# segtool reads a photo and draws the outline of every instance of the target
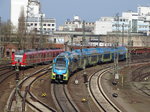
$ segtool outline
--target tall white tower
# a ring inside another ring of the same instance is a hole
[[[11,0],[11,9],[10,13],[11,11],[10,15],[12,24],[17,28],[18,28],[18,20],[20,16],[22,10],[24,10],[24,14],[25,18],[27,14],[26,11],[27,13],[27,8],[28,0]]]

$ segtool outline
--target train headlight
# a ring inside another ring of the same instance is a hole
[[[53,71],[51,76],[53,80],[55,77],[56,79],[56,75]]]
[[[64,77],[67,77],[67,74],[63,74]]]
[[[64,74],[63,75],[63,80],[68,80],[68,73]]]

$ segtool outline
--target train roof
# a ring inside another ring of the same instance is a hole
[[[66,51],[59,54],[56,58],[61,57],[65,57],[72,60],[72,59],[77,58],[80,56],[84,55],[99,54],[111,53],[112,51],[112,53],[119,50],[119,51],[123,51],[119,53],[121,53],[126,52],[127,48],[125,47],[115,47],[117,48],[112,47],[108,47],[106,48],[88,48],[80,49],[76,49],[72,51]]]
[[[31,54],[43,52],[56,51],[60,51],[60,50],[64,51],[61,49],[50,49],[38,50],[33,49],[29,50],[20,50],[14,53],[17,55],[23,55],[24,53],[27,54]]]
[[[61,53],[56,57],[67,57],[72,53],[70,51],[66,51]]]

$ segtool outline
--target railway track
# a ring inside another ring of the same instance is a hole
[[[132,80],[135,81],[140,81],[145,80],[143,79],[147,77],[150,76],[150,73],[142,73],[145,69],[149,68],[150,64],[144,64],[144,65],[137,68],[136,70],[132,71]]]
[[[110,67],[107,67],[96,72],[89,77],[88,89],[90,94],[94,101],[97,105],[99,107],[100,111],[107,112],[121,112],[121,110],[110,100],[104,92],[104,91],[101,84],[101,79],[102,75],[103,75],[107,72],[108,72],[112,69],[111,65]]]
[[[48,72],[50,68],[48,70],[47,66],[46,68],[41,69],[27,77],[20,82],[17,87],[19,88],[14,89],[7,103],[7,110],[10,111],[15,111],[17,110],[15,109],[19,109],[16,111],[19,111],[23,112],[26,111],[27,104],[32,110],[42,112],[44,112],[42,111],[47,112],[56,112],[56,110],[51,107],[47,106],[46,104],[42,102],[37,98],[34,95],[30,90],[31,87],[34,82],[39,78]],[[19,103],[20,101],[20,105]]]
[[[59,112],[81,112],[79,110],[72,100],[72,99],[69,94],[67,89],[67,85],[57,84],[52,84],[51,87],[51,89],[54,101],[55,101],[55,104],[58,109]]]
[[[2,71],[10,68],[12,66],[9,64],[0,64],[0,71]]]
[[[111,71],[114,68],[110,67],[106,67],[102,69],[97,71],[90,76],[88,82],[89,82],[88,84],[88,88],[90,95],[97,106],[100,110],[100,111],[107,112],[120,112],[124,111],[122,107],[119,109],[120,106],[116,107],[118,106],[114,104],[111,100],[112,99],[109,99],[105,93],[101,84],[101,79],[104,74]],[[132,66],[137,65],[141,65],[141,64],[145,65],[148,63],[146,62],[142,62],[144,63],[139,62],[135,62],[130,65]],[[140,67],[143,69],[145,67]],[[146,76],[149,74],[144,75]],[[139,70],[140,72],[141,70],[141,69]],[[122,67],[123,69],[123,64]]]
[[[11,76],[15,74],[17,72],[11,69],[9,69],[11,70],[7,69],[0,72],[0,85],[2,83]]]
[[[29,85],[25,84],[21,84],[17,86],[19,86],[19,90],[22,90],[18,92],[18,94],[22,101],[23,101],[21,105],[22,105],[21,107],[21,111],[25,111],[25,106],[28,105],[33,109],[40,112],[43,111],[38,107],[36,105],[42,105],[42,107],[46,108],[50,108],[45,106],[47,105],[43,104],[45,103],[41,104],[39,103],[40,101],[30,92],[30,88],[34,81],[36,81],[36,80],[34,77],[33,79],[34,75],[33,77],[28,77],[31,78],[26,80],[22,83],[27,82],[27,80],[33,80],[35,80],[31,82],[29,81],[30,83]],[[56,106],[60,107],[59,108],[58,110],[64,112],[77,112],[79,111],[75,106],[76,109],[72,109],[70,108],[75,108],[72,105],[73,105],[75,104],[70,104],[72,103],[72,101],[73,100],[70,100],[72,98],[69,98],[69,101],[67,98],[64,98],[68,96],[69,95],[64,96],[66,95],[62,95],[63,94],[68,93],[64,91],[66,90],[64,89],[68,90],[67,89],[66,85],[63,85],[61,88],[61,85],[53,84],[52,85],[53,89],[54,87],[53,92],[55,91],[55,94],[54,92],[55,96],[57,94],[56,98],[54,95],[55,98]],[[11,97],[10,102],[13,102],[11,103],[9,103],[10,109],[7,109],[11,111],[12,109],[12,105],[14,105],[13,101],[14,102],[16,96],[15,95],[16,91],[15,90],[12,94],[12,99]],[[49,111],[57,111],[55,110],[54,109],[50,107],[51,108]],[[35,105],[34,104],[36,103],[34,102],[39,102]],[[44,70],[43,70],[40,72],[44,72]],[[57,103],[56,99],[58,99],[58,101]],[[61,109],[61,107],[63,108],[65,109]],[[69,106],[67,105],[71,105],[71,106]],[[58,89],[55,88],[60,88]],[[13,95],[14,93],[14,97]],[[34,103],[32,103],[33,101]],[[71,102],[71,103],[68,103],[70,102]],[[111,105],[110,103],[109,105]],[[57,90],[54,90],[55,89]],[[61,93],[61,95],[60,94]]]
[[[148,81],[150,76],[150,72],[149,71],[145,72],[147,68],[148,70],[150,65],[150,64],[145,64],[139,67],[133,71],[132,72],[132,80],[133,82],[134,80],[133,85],[136,89],[141,91],[143,93],[148,96],[150,96],[150,94],[149,81]]]

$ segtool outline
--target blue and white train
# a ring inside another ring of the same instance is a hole
[[[67,82],[69,79],[70,75],[74,72],[79,69],[84,69],[88,66],[90,66],[103,63],[114,61],[114,60],[118,55],[118,60],[125,60],[127,58],[127,54],[128,50],[126,47],[118,47],[114,48],[92,48],[78,49],[71,51],[67,51],[60,54],[53,60],[52,70],[51,79],[53,81]]]

